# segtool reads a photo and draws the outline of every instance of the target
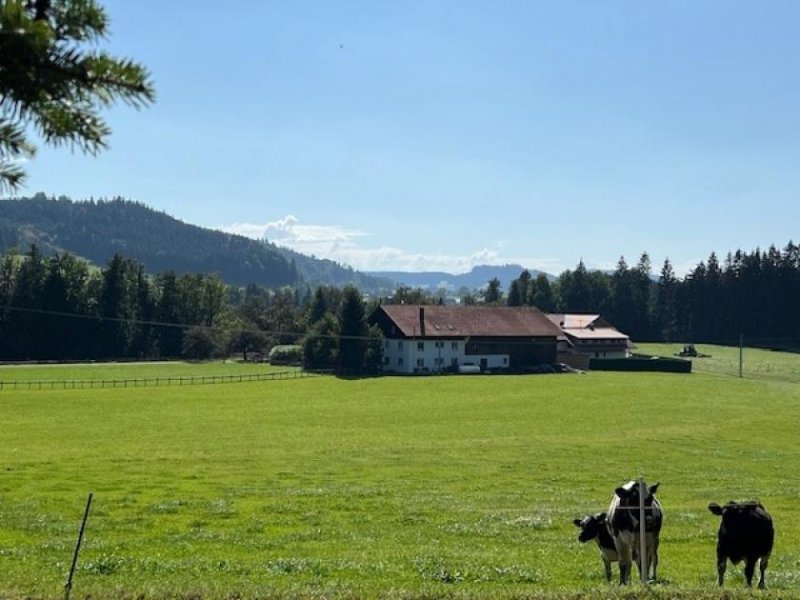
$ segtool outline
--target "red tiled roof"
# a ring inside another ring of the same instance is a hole
[[[463,306],[429,305],[382,305],[375,311],[382,311],[398,329],[401,334],[407,337],[514,337],[557,337],[560,333],[560,329],[548,320],[542,312],[533,307]],[[421,333],[420,312],[422,308],[425,334]]]

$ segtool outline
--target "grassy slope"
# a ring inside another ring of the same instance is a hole
[[[346,381],[330,378],[181,388],[2,392],[0,419],[0,587],[7,595],[59,597],[87,491],[97,494],[75,589],[98,597],[142,593],[152,596],[196,592],[213,598],[238,591],[245,595],[422,595],[607,594],[597,550],[577,544],[571,518],[606,508],[615,485],[638,474],[663,481],[659,494],[667,512],[662,542],[659,597],[714,595],[714,543],[717,520],[705,509],[707,502],[759,496],[776,518],[777,543],[770,569],[770,585],[777,597],[800,594],[800,530],[795,511],[799,499],[797,425],[800,414],[800,388],[795,384],[697,374],[691,375],[594,373],[582,376],[391,378]],[[742,587],[741,567],[729,570],[729,590]]]

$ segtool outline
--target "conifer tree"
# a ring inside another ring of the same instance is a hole
[[[120,100],[138,109],[154,101],[155,92],[145,67],[127,59],[116,58],[103,50],[87,48],[108,36],[108,19],[104,9],[94,0],[0,0],[0,191],[17,189],[25,177],[18,161],[32,156],[36,150],[27,138],[26,129],[30,125],[46,143],[56,146],[66,145],[94,155],[106,147],[110,129],[102,116],[103,110]]]

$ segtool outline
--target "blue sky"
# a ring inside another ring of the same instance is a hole
[[[194,224],[258,236],[362,269],[467,271],[473,264],[517,262],[556,274],[583,259],[589,267],[612,268],[622,254],[631,265],[647,250],[657,271],[667,256],[681,273],[710,254],[800,241],[800,77],[799,2],[679,1],[443,2],[205,2],[105,1],[111,20],[110,49],[148,65],[157,87],[158,103],[141,112],[120,105],[110,110],[111,149],[94,158],[44,146],[29,164],[25,195],[39,191],[81,199],[124,195]]]

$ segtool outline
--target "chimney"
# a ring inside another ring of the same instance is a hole
[[[419,323],[420,327],[419,328],[421,336],[424,337],[425,335],[425,324],[424,320],[425,318],[425,314],[424,307],[421,306],[419,310]]]

